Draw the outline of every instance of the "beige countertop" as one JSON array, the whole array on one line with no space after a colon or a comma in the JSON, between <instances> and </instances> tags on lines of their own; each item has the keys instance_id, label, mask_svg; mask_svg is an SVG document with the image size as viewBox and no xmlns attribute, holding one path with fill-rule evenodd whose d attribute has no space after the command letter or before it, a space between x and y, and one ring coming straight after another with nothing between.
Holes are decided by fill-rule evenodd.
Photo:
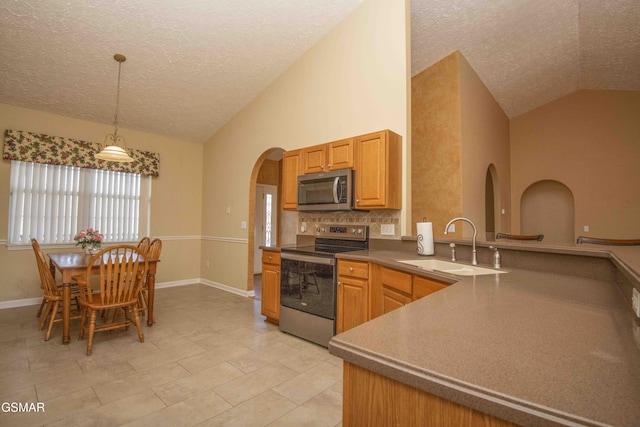
<instances>
[{"instance_id":1,"label":"beige countertop","mask_svg":"<svg viewBox=\"0 0 640 427\"><path fill-rule=\"evenodd\" d=\"M397 262L398 259L425 259L407 251L369 250L339 254L338 258L365 260L418 274L458 281L445 289L334 337L329 344L330 352L350 362L414 387L521 425L593 425L640 426L640 327L615 280L552 272L505 268L508 274L460 277L425 271ZM640 247L606 248L583 245L576 247L500 244L500 248L553 254L586 257L587 265L610 261L628 277L640 278Z\"/></svg>"}]
</instances>

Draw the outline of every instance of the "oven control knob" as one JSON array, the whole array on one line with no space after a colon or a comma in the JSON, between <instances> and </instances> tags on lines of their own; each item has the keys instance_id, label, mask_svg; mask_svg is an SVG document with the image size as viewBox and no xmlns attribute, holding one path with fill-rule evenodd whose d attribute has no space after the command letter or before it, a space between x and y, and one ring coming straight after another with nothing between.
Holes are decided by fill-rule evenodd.
<instances>
[{"instance_id":1,"label":"oven control knob","mask_svg":"<svg viewBox=\"0 0 640 427\"><path fill-rule=\"evenodd\" d=\"M318 232L325 232L325 228L323 227L317 227L316 230Z\"/></svg>"},{"instance_id":2,"label":"oven control knob","mask_svg":"<svg viewBox=\"0 0 640 427\"><path fill-rule=\"evenodd\" d=\"M351 233L354 234L356 234L356 230L354 227L352 230L351 228Z\"/></svg>"}]
</instances>

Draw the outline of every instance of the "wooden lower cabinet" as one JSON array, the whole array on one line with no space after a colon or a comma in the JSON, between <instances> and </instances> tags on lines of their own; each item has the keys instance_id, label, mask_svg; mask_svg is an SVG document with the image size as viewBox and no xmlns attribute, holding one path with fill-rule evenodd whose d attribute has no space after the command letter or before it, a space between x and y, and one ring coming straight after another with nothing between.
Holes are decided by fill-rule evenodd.
<instances>
[{"instance_id":1,"label":"wooden lower cabinet","mask_svg":"<svg viewBox=\"0 0 640 427\"><path fill-rule=\"evenodd\" d=\"M336 333L341 333L368 321L368 285L367 281L350 278L341 278L338 283L337 312Z\"/></svg>"},{"instance_id":2,"label":"wooden lower cabinet","mask_svg":"<svg viewBox=\"0 0 640 427\"><path fill-rule=\"evenodd\" d=\"M369 284L368 280L369 274L369 263L365 262L345 260L338 260L338 283L337 300L336 323L336 333L344 332L369 320Z\"/></svg>"},{"instance_id":3,"label":"wooden lower cabinet","mask_svg":"<svg viewBox=\"0 0 640 427\"><path fill-rule=\"evenodd\" d=\"M416 300L426 296L439 290L443 289L449 285L448 283L426 278L424 277L413 275L413 281L412 300Z\"/></svg>"},{"instance_id":4,"label":"wooden lower cabinet","mask_svg":"<svg viewBox=\"0 0 640 427\"><path fill-rule=\"evenodd\" d=\"M268 318L267 320L277 324L279 321L280 295L280 252L263 250L262 263L262 291L261 314Z\"/></svg>"},{"instance_id":5,"label":"wooden lower cabinet","mask_svg":"<svg viewBox=\"0 0 640 427\"><path fill-rule=\"evenodd\" d=\"M342 425L346 427L355 426L401 426L405 427L420 426L505 427L513 427L517 425L412 387L355 365L344 361L343 379L343 416Z\"/></svg>"},{"instance_id":6,"label":"wooden lower cabinet","mask_svg":"<svg viewBox=\"0 0 640 427\"><path fill-rule=\"evenodd\" d=\"M383 298L382 296L383 310L383 315L412 302L412 298L399 292L393 290L383 286L382 290Z\"/></svg>"},{"instance_id":7,"label":"wooden lower cabinet","mask_svg":"<svg viewBox=\"0 0 640 427\"><path fill-rule=\"evenodd\" d=\"M337 269L338 283L336 325L336 332L340 333L394 310L448 286L448 283L415 275L386 267L373 263L339 259Z\"/></svg>"}]
</instances>

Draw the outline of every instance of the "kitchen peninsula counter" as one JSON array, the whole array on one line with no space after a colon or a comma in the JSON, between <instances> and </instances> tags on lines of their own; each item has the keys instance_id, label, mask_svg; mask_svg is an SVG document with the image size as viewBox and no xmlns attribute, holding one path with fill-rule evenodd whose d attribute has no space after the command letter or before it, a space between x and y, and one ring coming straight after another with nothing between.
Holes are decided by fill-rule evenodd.
<instances>
[{"instance_id":1,"label":"kitchen peninsula counter","mask_svg":"<svg viewBox=\"0 0 640 427\"><path fill-rule=\"evenodd\" d=\"M520 425L591 425L640 426L640 327L630 308L630 300L623 296L619 281L638 288L640 248L611 248L500 244L500 251L539 252L543 257L567 257L567 264L583 262L586 266L595 265L594 274L558 274L552 260L540 271L504 267L506 274L461 277L422 270L396 261L400 259L425 259L409 251L371 250L339 254L337 258L372 262L408 272L455 283L442 290L336 336L330 342L329 351L351 364L439 397Z\"/></svg>"}]
</instances>

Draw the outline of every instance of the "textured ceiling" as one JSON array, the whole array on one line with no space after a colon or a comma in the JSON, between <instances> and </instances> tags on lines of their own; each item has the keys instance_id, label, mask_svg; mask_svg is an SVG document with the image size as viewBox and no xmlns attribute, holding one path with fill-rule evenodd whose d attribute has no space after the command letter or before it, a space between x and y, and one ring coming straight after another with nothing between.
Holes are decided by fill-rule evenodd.
<instances>
[{"instance_id":1,"label":"textured ceiling","mask_svg":"<svg viewBox=\"0 0 640 427\"><path fill-rule=\"evenodd\" d=\"M117 64L113 59L114 53L124 53L119 126L203 143L306 51L355 9L364 0L138 0L129 2L112 0L0 0L0 102L103 123L112 123L115 106ZM640 0L412 0L412 72L413 76L457 49L462 52L510 118L579 89L609 89L640 90Z\"/></svg>"},{"instance_id":2,"label":"textured ceiling","mask_svg":"<svg viewBox=\"0 0 640 427\"><path fill-rule=\"evenodd\" d=\"M640 90L640 0L635 0L411 0L412 36L412 76L418 73L457 49L469 62L509 117L514 117L574 91L584 89Z\"/></svg>"},{"instance_id":3,"label":"textured ceiling","mask_svg":"<svg viewBox=\"0 0 640 427\"><path fill-rule=\"evenodd\" d=\"M122 68L119 126L203 143L287 68L358 6L363 0L140 0L131 1L97 0L0 0L0 102L103 123L113 123L117 83L117 63L112 57L117 52L128 57Z\"/></svg>"}]
</instances>

